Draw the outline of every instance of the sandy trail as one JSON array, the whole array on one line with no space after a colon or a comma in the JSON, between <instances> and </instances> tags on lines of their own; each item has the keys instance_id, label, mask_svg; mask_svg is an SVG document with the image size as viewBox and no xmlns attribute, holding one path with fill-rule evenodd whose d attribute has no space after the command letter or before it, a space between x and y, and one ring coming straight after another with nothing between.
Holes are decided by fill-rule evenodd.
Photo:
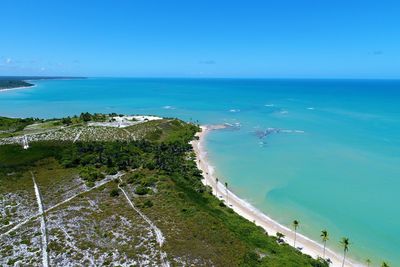
<instances>
[{"instance_id":1,"label":"sandy trail","mask_svg":"<svg viewBox=\"0 0 400 267\"><path fill-rule=\"evenodd\" d=\"M73 141L73 143L77 142L79 139L83 131L81 129L77 134Z\"/></svg>"},{"instance_id":2,"label":"sandy trail","mask_svg":"<svg viewBox=\"0 0 400 267\"><path fill-rule=\"evenodd\" d=\"M124 174L120 172L115 175L112 175L106 176L106 178L98 182L92 187L76 194L64 200L45 210L44 212L49 212L50 211L72 200L81 195L91 191L123 175ZM39 211L39 213L27 218L27 219L17 224L13 227L7 231L1 234L0 233L0 237L7 235L16 230L22 226L26 224L33 219L34 219L43 214L43 211Z\"/></svg>"},{"instance_id":3,"label":"sandy trail","mask_svg":"<svg viewBox=\"0 0 400 267\"><path fill-rule=\"evenodd\" d=\"M40 192L34 176L33 172L31 172L32 179L34 184L34 188L38 206L39 209L41 226L40 227L42 235L42 263L44 267L48 267L49 265L48 249L47 238L47 231L46 227L45 216L43 210L43 205Z\"/></svg>"},{"instance_id":4,"label":"sandy trail","mask_svg":"<svg viewBox=\"0 0 400 267\"><path fill-rule=\"evenodd\" d=\"M224 198L230 207L237 213L248 220L254 222L266 230L271 235L276 235L277 231L285 235L285 240L288 244L293 246L294 240L294 231L285 226L281 225L253 206L233 193L232 191L226 189L222 182L216 183L216 178L214 174L214 169L208 160L206 152L204 148L204 140L206 135L212 130L223 129L225 125L217 125L213 126L201 126L202 131L196 134L200 139L192 141L192 145L197 157L196 162L199 169L203 171L203 184L212 186L214 195L219 195L218 198ZM301 234L297 233L296 243L296 247L300 247L302 252L311 256L314 258L322 257L323 249L323 245ZM342 266L343 255L326 248L326 258L328 258L332 261L331 266ZM344 266L365 266L349 259L346 259Z\"/></svg>"},{"instance_id":5,"label":"sandy trail","mask_svg":"<svg viewBox=\"0 0 400 267\"><path fill-rule=\"evenodd\" d=\"M123 188L119 185L118 186L118 187L122 192L132 208L148 223L150 227L153 231L155 233L157 242L161 248L165 240L165 238L162 233L160 229L145 215L138 209L137 209L128 196ZM171 266L167 259L167 255L166 253L161 251L160 253L163 262L162 266L167 267ZM120 181L122 182L121 178Z\"/></svg>"}]
</instances>

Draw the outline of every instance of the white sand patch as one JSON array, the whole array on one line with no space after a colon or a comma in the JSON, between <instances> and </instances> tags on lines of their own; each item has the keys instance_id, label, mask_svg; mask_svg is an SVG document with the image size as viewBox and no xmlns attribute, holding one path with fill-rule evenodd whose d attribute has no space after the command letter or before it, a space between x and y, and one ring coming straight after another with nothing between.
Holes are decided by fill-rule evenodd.
<instances>
[{"instance_id":1,"label":"white sand patch","mask_svg":"<svg viewBox=\"0 0 400 267\"><path fill-rule=\"evenodd\" d=\"M113 127L122 128L127 127L141 123L149 121L159 120L163 119L161 117L153 116L138 115L136 116L121 116L112 117L110 121L106 122L89 122L88 125L91 126L96 126Z\"/></svg>"}]
</instances>

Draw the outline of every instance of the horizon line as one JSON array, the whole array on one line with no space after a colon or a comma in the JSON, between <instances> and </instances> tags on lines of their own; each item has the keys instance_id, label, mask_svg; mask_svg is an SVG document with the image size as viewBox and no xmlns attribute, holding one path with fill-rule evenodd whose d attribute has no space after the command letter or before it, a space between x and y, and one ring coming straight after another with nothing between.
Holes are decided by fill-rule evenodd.
<instances>
[{"instance_id":1,"label":"horizon line","mask_svg":"<svg viewBox=\"0 0 400 267\"><path fill-rule=\"evenodd\" d=\"M70 78L81 79L99 78L132 79L199 79L197 80L206 79L211 79L242 80L400 80L400 77L396 78L374 77L369 78L369 77L364 78L358 77L241 77L219 76L220 77L212 76L206 76L202 77L194 76L109 76L105 75L97 76L91 76L61 75L0 75L0 79L3 78L21 78L21 80L29 80L29 78L35 79L46 78L60 79L67 78L72 79Z\"/></svg>"}]
</instances>

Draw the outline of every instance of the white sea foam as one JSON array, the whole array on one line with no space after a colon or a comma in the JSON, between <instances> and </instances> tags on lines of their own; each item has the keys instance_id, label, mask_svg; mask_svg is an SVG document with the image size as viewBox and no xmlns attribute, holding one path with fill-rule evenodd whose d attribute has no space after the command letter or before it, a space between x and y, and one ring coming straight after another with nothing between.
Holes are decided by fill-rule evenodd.
<instances>
[{"instance_id":1,"label":"white sea foam","mask_svg":"<svg viewBox=\"0 0 400 267\"><path fill-rule=\"evenodd\" d=\"M263 106L268 107L274 107L276 105L272 104L266 104Z\"/></svg>"},{"instance_id":2,"label":"white sea foam","mask_svg":"<svg viewBox=\"0 0 400 267\"><path fill-rule=\"evenodd\" d=\"M224 122L224 126L228 127L229 128L239 129L241 128L241 124L240 122L230 123L226 122L225 124Z\"/></svg>"},{"instance_id":3,"label":"white sea foam","mask_svg":"<svg viewBox=\"0 0 400 267\"><path fill-rule=\"evenodd\" d=\"M287 129L283 129L281 130L280 131L280 132L285 133L305 133L305 131L301 130L293 130Z\"/></svg>"},{"instance_id":4,"label":"white sea foam","mask_svg":"<svg viewBox=\"0 0 400 267\"><path fill-rule=\"evenodd\" d=\"M176 109L177 108L172 106L166 105L168 106L163 106L163 109L172 110Z\"/></svg>"},{"instance_id":5,"label":"white sea foam","mask_svg":"<svg viewBox=\"0 0 400 267\"><path fill-rule=\"evenodd\" d=\"M235 113L240 112L240 109L230 109L229 112Z\"/></svg>"}]
</instances>

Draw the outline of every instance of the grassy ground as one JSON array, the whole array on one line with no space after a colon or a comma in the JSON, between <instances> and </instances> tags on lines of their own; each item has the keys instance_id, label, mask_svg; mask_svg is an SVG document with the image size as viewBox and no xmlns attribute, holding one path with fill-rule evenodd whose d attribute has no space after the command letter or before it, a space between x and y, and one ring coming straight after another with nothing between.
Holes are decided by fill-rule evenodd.
<instances>
[{"instance_id":1,"label":"grassy ground","mask_svg":"<svg viewBox=\"0 0 400 267\"><path fill-rule=\"evenodd\" d=\"M72 168L64 168L53 158L49 158L38 161L35 168L33 168L33 172L35 176L36 181L41 191L43 205L45 209L49 208L80 192L83 192L86 188L84 182L80 179L78 174L79 170Z\"/></svg>"},{"instance_id":2,"label":"grassy ground","mask_svg":"<svg viewBox=\"0 0 400 267\"><path fill-rule=\"evenodd\" d=\"M29 173L15 173L6 176L0 177L0 215L1 213L0 222L0 227L2 231L6 231L11 228L13 224L20 222L27 218L37 210L36 201L34 192L32 179Z\"/></svg>"},{"instance_id":3,"label":"grassy ground","mask_svg":"<svg viewBox=\"0 0 400 267\"><path fill-rule=\"evenodd\" d=\"M269 237L264 230L234 213L231 209L226 207L206 190L202 192L194 191L189 181L177 176L173 177L157 174L144 170L144 175L132 184L128 184L129 180L125 178L126 185L132 192L134 187L144 183L150 178L156 177L157 193L151 193L134 199L135 203L157 224L166 235L167 242L165 248L168 254L178 258L185 259L186 263L207 266L211 262L217 266L325 266L285 244L280 246L274 237ZM149 207L149 200L153 204Z\"/></svg>"},{"instance_id":4,"label":"grassy ground","mask_svg":"<svg viewBox=\"0 0 400 267\"><path fill-rule=\"evenodd\" d=\"M8 118L4 117L0 117L0 137L6 137L11 136L17 132L22 130L29 125L35 123L35 120L31 118L26 119Z\"/></svg>"}]
</instances>

